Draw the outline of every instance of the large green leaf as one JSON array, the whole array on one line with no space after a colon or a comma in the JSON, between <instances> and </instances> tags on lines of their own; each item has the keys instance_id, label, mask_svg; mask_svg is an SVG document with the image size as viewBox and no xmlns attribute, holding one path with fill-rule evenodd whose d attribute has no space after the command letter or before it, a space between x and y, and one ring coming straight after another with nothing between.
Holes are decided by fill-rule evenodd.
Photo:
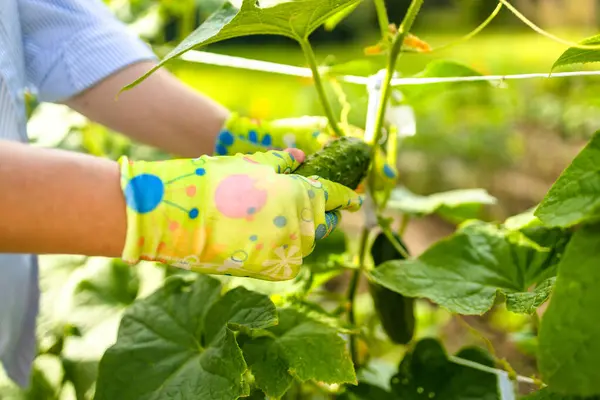
<instances>
[{"instance_id":1,"label":"large green leaf","mask_svg":"<svg viewBox=\"0 0 600 400\"><path fill-rule=\"evenodd\" d=\"M353 364L346 349L345 341L341 338L338 331L331 327L312 319L292 308L279 309L279 324L268 329L269 334L251 339L247 338L242 345L245 358L256 380L256 384L268 395L278 398L284 394L290 387L295 377L301 381L313 380L330 384L339 383L356 383L356 377Z\"/></svg>"},{"instance_id":2,"label":"large green leaf","mask_svg":"<svg viewBox=\"0 0 600 400\"><path fill-rule=\"evenodd\" d=\"M542 222L534 214L536 208L530 208L524 212L510 217L506 219L503 225L508 229L516 231L534 227L544 226Z\"/></svg>"},{"instance_id":3,"label":"large green leaf","mask_svg":"<svg viewBox=\"0 0 600 400\"><path fill-rule=\"evenodd\" d=\"M589 396L600 395L600 369L597 362L600 357L600 325L598 321L600 314L600 292L598 288L600 278L600 225L584 226L574 234L559 265L556 284L552 299L546 312L543 317L540 329L538 358L540 371L544 380L554 392L569 395Z\"/></svg>"},{"instance_id":4,"label":"large green leaf","mask_svg":"<svg viewBox=\"0 0 600 400\"><path fill-rule=\"evenodd\" d=\"M362 0L290 0L267 7L260 7L258 0L243 0L240 9L227 2L184 40L164 57L162 61L143 76L131 84L126 86L125 89L132 88L148 77L152 73L166 63L188 51L198 47L236 37L261 34L286 36L295 40L300 41L307 39L310 34L330 17L358 4Z\"/></svg>"},{"instance_id":5,"label":"large green leaf","mask_svg":"<svg viewBox=\"0 0 600 400\"><path fill-rule=\"evenodd\" d=\"M509 218L504 222L504 227L509 230L522 233L527 239L532 241L542 247L549 249L549 253L543 252L528 253L529 259L523 261L528 265L527 272L529 277L541 282L533 293L526 295L526 297L530 297L535 294L542 294L553 286L554 279L558 263L568 243L572 236L572 232L568 229L556 228L551 228L544 225L541 220L533 215L534 209L531 209L523 213Z\"/></svg>"},{"instance_id":6,"label":"large green leaf","mask_svg":"<svg viewBox=\"0 0 600 400\"><path fill-rule=\"evenodd\" d=\"M521 233L478 221L470 221L460 226L455 234L436 243L416 259L402 261L398 260L387 262L370 272L371 279L388 288L410 297L424 297L429 299L452 312L463 314L482 314L488 311L494 303L498 293L511 296L508 305L510 311L521 312L528 310L526 299L530 300L529 288L539 282L542 277L547 278L548 271L553 269L556 253L550 249L541 246Z\"/></svg>"},{"instance_id":7,"label":"large green leaf","mask_svg":"<svg viewBox=\"0 0 600 400\"><path fill-rule=\"evenodd\" d=\"M561 175L552 187L536 210L534 214L548 226L563 227L569 227L581 223L598 220L600 216L600 130L594 134L590 141Z\"/></svg>"},{"instance_id":8,"label":"large green leaf","mask_svg":"<svg viewBox=\"0 0 600 400\"><path fill-rule=\"evenodd\" d=\"M557 67L575 64L583 64L587 63L600 62L600 49L584 49L573 47L565 51L552 66L552 70L556 69ZM584 40L579 44L588 45L600 45L600 35L597 35Z\"/></svg>"},{"instance_id":9,"label":"large green leaf","mask_svg":"<svg viewBox=\"0 0 600 400\"><path fill-rule=\"evenodd\" d=\"M417 343L414 349L404 357L400 365L398 373L391 379L392 391L402 400L434 399L441 400L499 400L498 386L496 375L453 363L449 359L441 344L436 339L424 339ZM463 349L456 354L457 357L481 364L490 367L494 366L493 359L481 349L473 347Z\"/></svg>"},{"instance_id":10,"label":"large green leaf","mask_svg":"<svg viewBox=\"0 0 600 400\"><path fill-rule=\"evenodd\" d=\"M234 329L248 330L268 327L277 323L276 308L267 296L238 287L221 296L221 285L218 280L202 275L194 282L179 276L173 276L166 281L164 287L149 297L136 303L127 310L120 325L117 341L105 354L100 363L96 394L96 399L134 399L211 398L227 400L249 394L249 389L243 378L247 366L235 337Z\"/></svg>"},{"instance_id":11,"label":"large green leaf","mask_svg":"<svg viewBox=\"0 0 600 400\"><path fill-rule=\"evenodd\" d=\"M456 190L437 193L426 196L418 195L403 187L394 190L387 205L388 208L397 210L403 213L416 216L423 216L438 213L451 218L453 217L457 220L463 220L475 218L483 205L490 205L496 203L496 199L483 189L476 189Z\"/></svg>"}]
</instances>

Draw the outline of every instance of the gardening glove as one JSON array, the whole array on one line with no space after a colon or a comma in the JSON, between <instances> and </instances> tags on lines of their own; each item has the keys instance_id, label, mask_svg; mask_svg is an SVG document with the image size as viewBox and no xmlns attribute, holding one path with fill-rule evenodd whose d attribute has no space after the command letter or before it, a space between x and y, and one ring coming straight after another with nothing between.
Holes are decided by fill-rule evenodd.
<instances>
[{"instance_id":1,"label":"gardening glove","mask_svg":"<svg viewBox=\"0 0 600 400\"><path fill-rule=\"evenodd\" d=\"M273 281L286 280L296 277L304 258L313 251L316 241L328 236L340 221L340 210L357 211L362 204L362 199L353 191L339 184L323 179L309 179L292 173L305 157L300 150L291 149L287 151L260 152L250 155L222 156L218 157L204 156L194 159L182 159L157 162L131 161L124 157L119 160L122 178L122 188L126 200L128 229L122 257L126 262L134 264L141 260L155 261L203 273L250 277Z\"/></svg>"},{"instance_id":2,"label":"gardening glove","mask_svg":"<svg viewBox=\"0 0 600 400\"><path fill-rule=\"evenodd\" d=\"M330 141L335 139L335 135L328 122L327 118L323 117L308 116L297 118L282 119L269 121L243 117L236 113L232 113L219 134L216 141L215 150L215 155L232 155L238 153L250 154L259 151L266 151L272 149L281 150L287 148L297 148L309 155L319 150ZM397 172L394 166L386 162L386 155L381 151L376 154L374 162L375 174L374 190L379 190L394 187L397 181ZM363 138L364 132L357 127L349 126L347 133L351 136Z\"/></svg>"}]
</instances>

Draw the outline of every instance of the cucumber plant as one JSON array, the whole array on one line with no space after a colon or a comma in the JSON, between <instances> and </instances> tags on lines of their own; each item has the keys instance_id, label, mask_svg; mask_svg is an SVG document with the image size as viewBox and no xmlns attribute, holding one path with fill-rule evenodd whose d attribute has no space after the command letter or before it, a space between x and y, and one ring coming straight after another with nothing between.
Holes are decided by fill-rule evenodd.
<instances>
[{"instance_id":1,"label":"cucumber plant","mask_svg":"<svg viewBox=\"0 0 600 400\"><path fill-rule=\"evenodd\" d=\"M596 284L600 281L600 130L558 179L538 206L503 221L489 222L477 219L480 207L497 201L483 190L463 190L420 196L401 188L375 190L373 169L381 153L392 163L402 152L385 117L393 90L391 83L401 53L428 48L410 32L424 0L412 0L399 27L390 25L383 0L374 0L381 32L381 41L367 50L385 57L385 68L372 137L362 142L346 136L344 125L336 116L326 90L327 78L335 79L335 71L348 71L349 65L332 66L325 75L319 67L308 37L322 24L332 27L355 10L361 0L318 0L286 1L263 7L255 0L243 0L239 7L227 2L167 55L159 65L124 89L137 85L158 68L189 50L239 36L259 34L283 35L296 41L304 51L323 110L339 139L311 158L296 172L305 175L318 174L355 188L365 176L371 202L363 206L377 217L378 227L364 226L354 248L341 231L326 239L305 262L306 268L294 281L279 283L263 283L239 278L211 277L172 269L155 279L151 289L141 284L137 272L117 262L87 267L68 287L80 300L61 314L62 325L41 346L41 357L58 357L58 382L72 384L76 399L241 399L341 399L352 400L405 399L591 399L600 397L600 326L595 318L600 305ZM483 315L499 305L529 318L540 375L526 380L490 350L467 346L451 356L439 339L417 335L416 306L419 301L428 301L456 315ZM457 223L456 230L414 258L402 240L408 220L436 214ZM552 68L600 60L600 37L594 37L569 47ZM395 343L399 364L382 379L374 378L378 341ZM90 314L114 317L120 323L116 337L85 336L94 332L96 322L86 325L79 318ZM418 76L437 77L477 74L467 67L449 61L432 63ZM368 282L375 318L358 320L357 290L362 277ZM90 341L107 340L100 362L92 356L81 362L73 362L73 348L89 349ZM50 381L36 369L31 398L57 398ZM440 90L451 90L453 86L441 83L403 88L407 98L435 95ZM351 279L344 297L322 289L323 284L349 270ZM465 39L481 31L504 6L530 24L507 0L501 0L491 16ZM397 231L383 213L387 210L403 215ZM547 310L541 317L537 309L550 300ZM534 385L519 391L524 380Z\"/></svg>"}]
</instances>

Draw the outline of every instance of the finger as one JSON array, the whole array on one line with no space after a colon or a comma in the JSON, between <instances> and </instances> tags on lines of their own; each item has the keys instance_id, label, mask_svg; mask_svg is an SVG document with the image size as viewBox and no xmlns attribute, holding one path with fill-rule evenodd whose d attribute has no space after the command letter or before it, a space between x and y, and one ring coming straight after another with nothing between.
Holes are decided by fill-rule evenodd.
<instances>
[{"instance_id":1,"label":"finger","mask_svg":"<svg viewBox=\"0 0 600 400\"><path fill-rule=\"evenodd\" d=\"M305 160L306 156L303 150L296 148L288 148L283 151L289 152L293 158L295 158L298 163L303 163Z\"/></svg>"},{"instance_id":2,"label":"finger","mask_svg":"<svg viewBox=\"0 0 600 400\"><path fill-rule=\"evenodd\" d=\"M303 235L302 238L303 258L309 255L312 253L318 242L330 236L338 226L341 220L341 214L339 211L327 212L323 212L321 207L320 213L316 211L313 227L314 231L312 231L310 235ZM320 207L316 207L317 210Z\"/></svg>"},{"instance_id":3,"label":"finger","mask_svg":"<svg viewBox=\"0 0 600 400\"><path fill-rule=\"evenodd\" d=\"M314 176L309 178L300 177L305 181L305 185L308 185L310 190L324 197L325 203L325 211L345 210L356 211L362 206L363 200L359 194L345 186L325 179L317 176Z\"/></svg>"},{"instance_id":4,"label":"finger","mask_svg":"<svg viewBox=\"0 0 600 400\"><path fill-rule=\"evenodd\" d=\"M276 173L283 174L288 174L297 169L304 160L305 156L301 150L297 149L288 149L281 151L276 151L274 150L266 152L259 152L249 155L238 155L247 161L271 167Z\"/></svg>"},{"instance_id":5,"label":"finger","mask_svg":"<svg viewBox=\"0 0 600 400\"><path fill-rule=\"evenodd\" d=\"M320 240L324 239L331 235L332 232L336 229L339 224L341 220L341 213L338 211L333 211L329 212L326 212L324 220L322 224L317 225L315 232L315 239Z\"/></svg>"}]
</instances>

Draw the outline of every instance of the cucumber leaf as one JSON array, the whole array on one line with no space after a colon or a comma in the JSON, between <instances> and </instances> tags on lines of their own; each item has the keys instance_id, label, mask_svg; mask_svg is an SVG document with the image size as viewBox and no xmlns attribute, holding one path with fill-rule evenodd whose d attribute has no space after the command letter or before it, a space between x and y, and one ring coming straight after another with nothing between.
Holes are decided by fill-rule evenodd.
<instances>
[{"instance_id":1,"label":"cucumber leaf","mask_svg":"<svg viewBox=\"0 0 600 400\"><path fill-rule=\"evenodd\" d=\"M584 49L573 47L571 47L562 54L561 55L552 66L552 71L558 67L576 64L583 64L587 63L600 62L600 49ZM600 35L596 35L592 37L587 38L580 42L580 44L587 45L600 45Z\"/></svg>"},{"instance_id":2,"label":"cucumber leaf","mask_svg":"<svg viewBox=\"0 0 600 400\"><path fill-rule=\"evenodd\" d=\"M530 294L528 289L555 275L556 260L560 255L560 246L543 247L519 231L514 231L479 221L468 221L460 226L454 234L436 243L416 259L388 261L370 272L370 278L381 285L409 297L422 297L427 298L452 312L468 315L485 313L492 307L498 294L511 296L507 306L510 311L519 312L530 311L532 303L538 305L545 297L538 293L534 295ZM539 291L546 290L544 285Z\"/></svg>"},{"instance_id":3,"label":"cucumber leaf","mask_svg":"<svg viewBox=\"0 0 600 400\"><path fill-rule=\"evenodd\" d=\"M541 220L534 215L535 208L531 208L526 211L516 215L510 217L505 220L504 225L507 229L517 231L529 228L533 228L543 226Z\"/></svg>"},{"instance_id":4,"label":"cucumber leaf","mask_svg":"<svg viewBox=\"0 0 600 400\"><path fill-rule=\"evenodd\" d=\"M222 287L218 280L205 276L199 276L195 282L180 276L174 276L166 280L163 287L150 296L133 304L125 313L120 326L117 341L104 355L100 362L95 399L138 398L215 398L227 400L249 395L249 388L243 377L247 367L235 337L234 329L248 332L253 329L267 328L277 323L276 308L267 296L238 287L221 296Z\"/></svg>"},{"instance_id":5,"label":"cucumber leaf","mask_svg":"<svg viewBox=\"0 0 600 400\"><path fill-rule=\"evenodd\" d=\"M441 344L435 339L427 338L418 342L412 351L405 356L400 365L398 373L391 380L392 389L399 399L408 400L433 399L448 400L461 399L500 400L496 375L451 362ZM457 357L481 364L488 367L494 367L494 361L491 356L481 349L474 347L468 347L460 350L456 355Z\"/></svg>"},{"instance_id":6,"label":"cucumber leaf","mask_svg":"<svg viewBox=\"0 0 600 400\"><path fill-rule=\"evenodd\" d=\"M356 377L353 365L344 341L337 330L313 319L292 308L279 309L279 324L268 329L268 334L253 338L240 339L245 358L255 378L255 384L268 395L279 399L290 387L295 377L301 381L313 380L330 384L352 383L356 385Z\"/></svg>"},{"instance_id":7,"label":"cucumber leaf","mask_svg":"<svg viewBox=\"0 0 600 400\"><path fill-rule=\"evenodd\" d=\"M600 370L597 366L597 361L600 356L600 326L597 321L600 316L600 292L597 287L600 280L600 252L600 225L583 226L573 236L558 267L558 275L552 299L542 319L539 335L538 362L542 377L552 391L564 395L591 396L600 394Z\"/></svg>"},{"instance_id":8,"label":"cucumber leaf","mask_svg":"<svg viewBox=\"0 0 600 400\"><path fill-rule=\"evenodd\" d=\"M598 131L564 171L551 188L535 211L535 215L547 226L560 227L570 227L581 223L592 222L600 218L600 131Z\"/></svg>"},{"instance_id":9,"label":"cucumber leaf","mask_svg":"<svg viewBox=\"0 0 600 400\"><path fill-rule=\"evenodd\" d=\"M131 89L144 80L151 74L166 63L192 49L236 37L254 35L276 35L285 36L298 41L306 40L311 33L331 17L356 5L362 0L290 0L267 7L260 7L258 0L244 0L239 8L227 2L163 58L160 63L134 82L124 87L123 90Z\"/></svg>"},{"instance_id":10,"label":"cucumber leaf","mask_svg":"<svg viewBox=\"0 0 600 400\"><path fill-rule=\"evenodd\" d=\"M520 233L529 240L544 248L549 249L550 254L543 252L537 252L529 255L527 272L529 276L541 283L536 288L533 293L526 294L530 301L535 298L541 301L539 296L545 297L544 292L552 287L554 280L550 279L556 276L557 266L563 253L568 243L572 236L572 231L559 228L551 228L544 225L541 220L533 215L534 208L527 211L509 218L504 222L503 227L510 231Z\"/></svg>"}]
</instances>

